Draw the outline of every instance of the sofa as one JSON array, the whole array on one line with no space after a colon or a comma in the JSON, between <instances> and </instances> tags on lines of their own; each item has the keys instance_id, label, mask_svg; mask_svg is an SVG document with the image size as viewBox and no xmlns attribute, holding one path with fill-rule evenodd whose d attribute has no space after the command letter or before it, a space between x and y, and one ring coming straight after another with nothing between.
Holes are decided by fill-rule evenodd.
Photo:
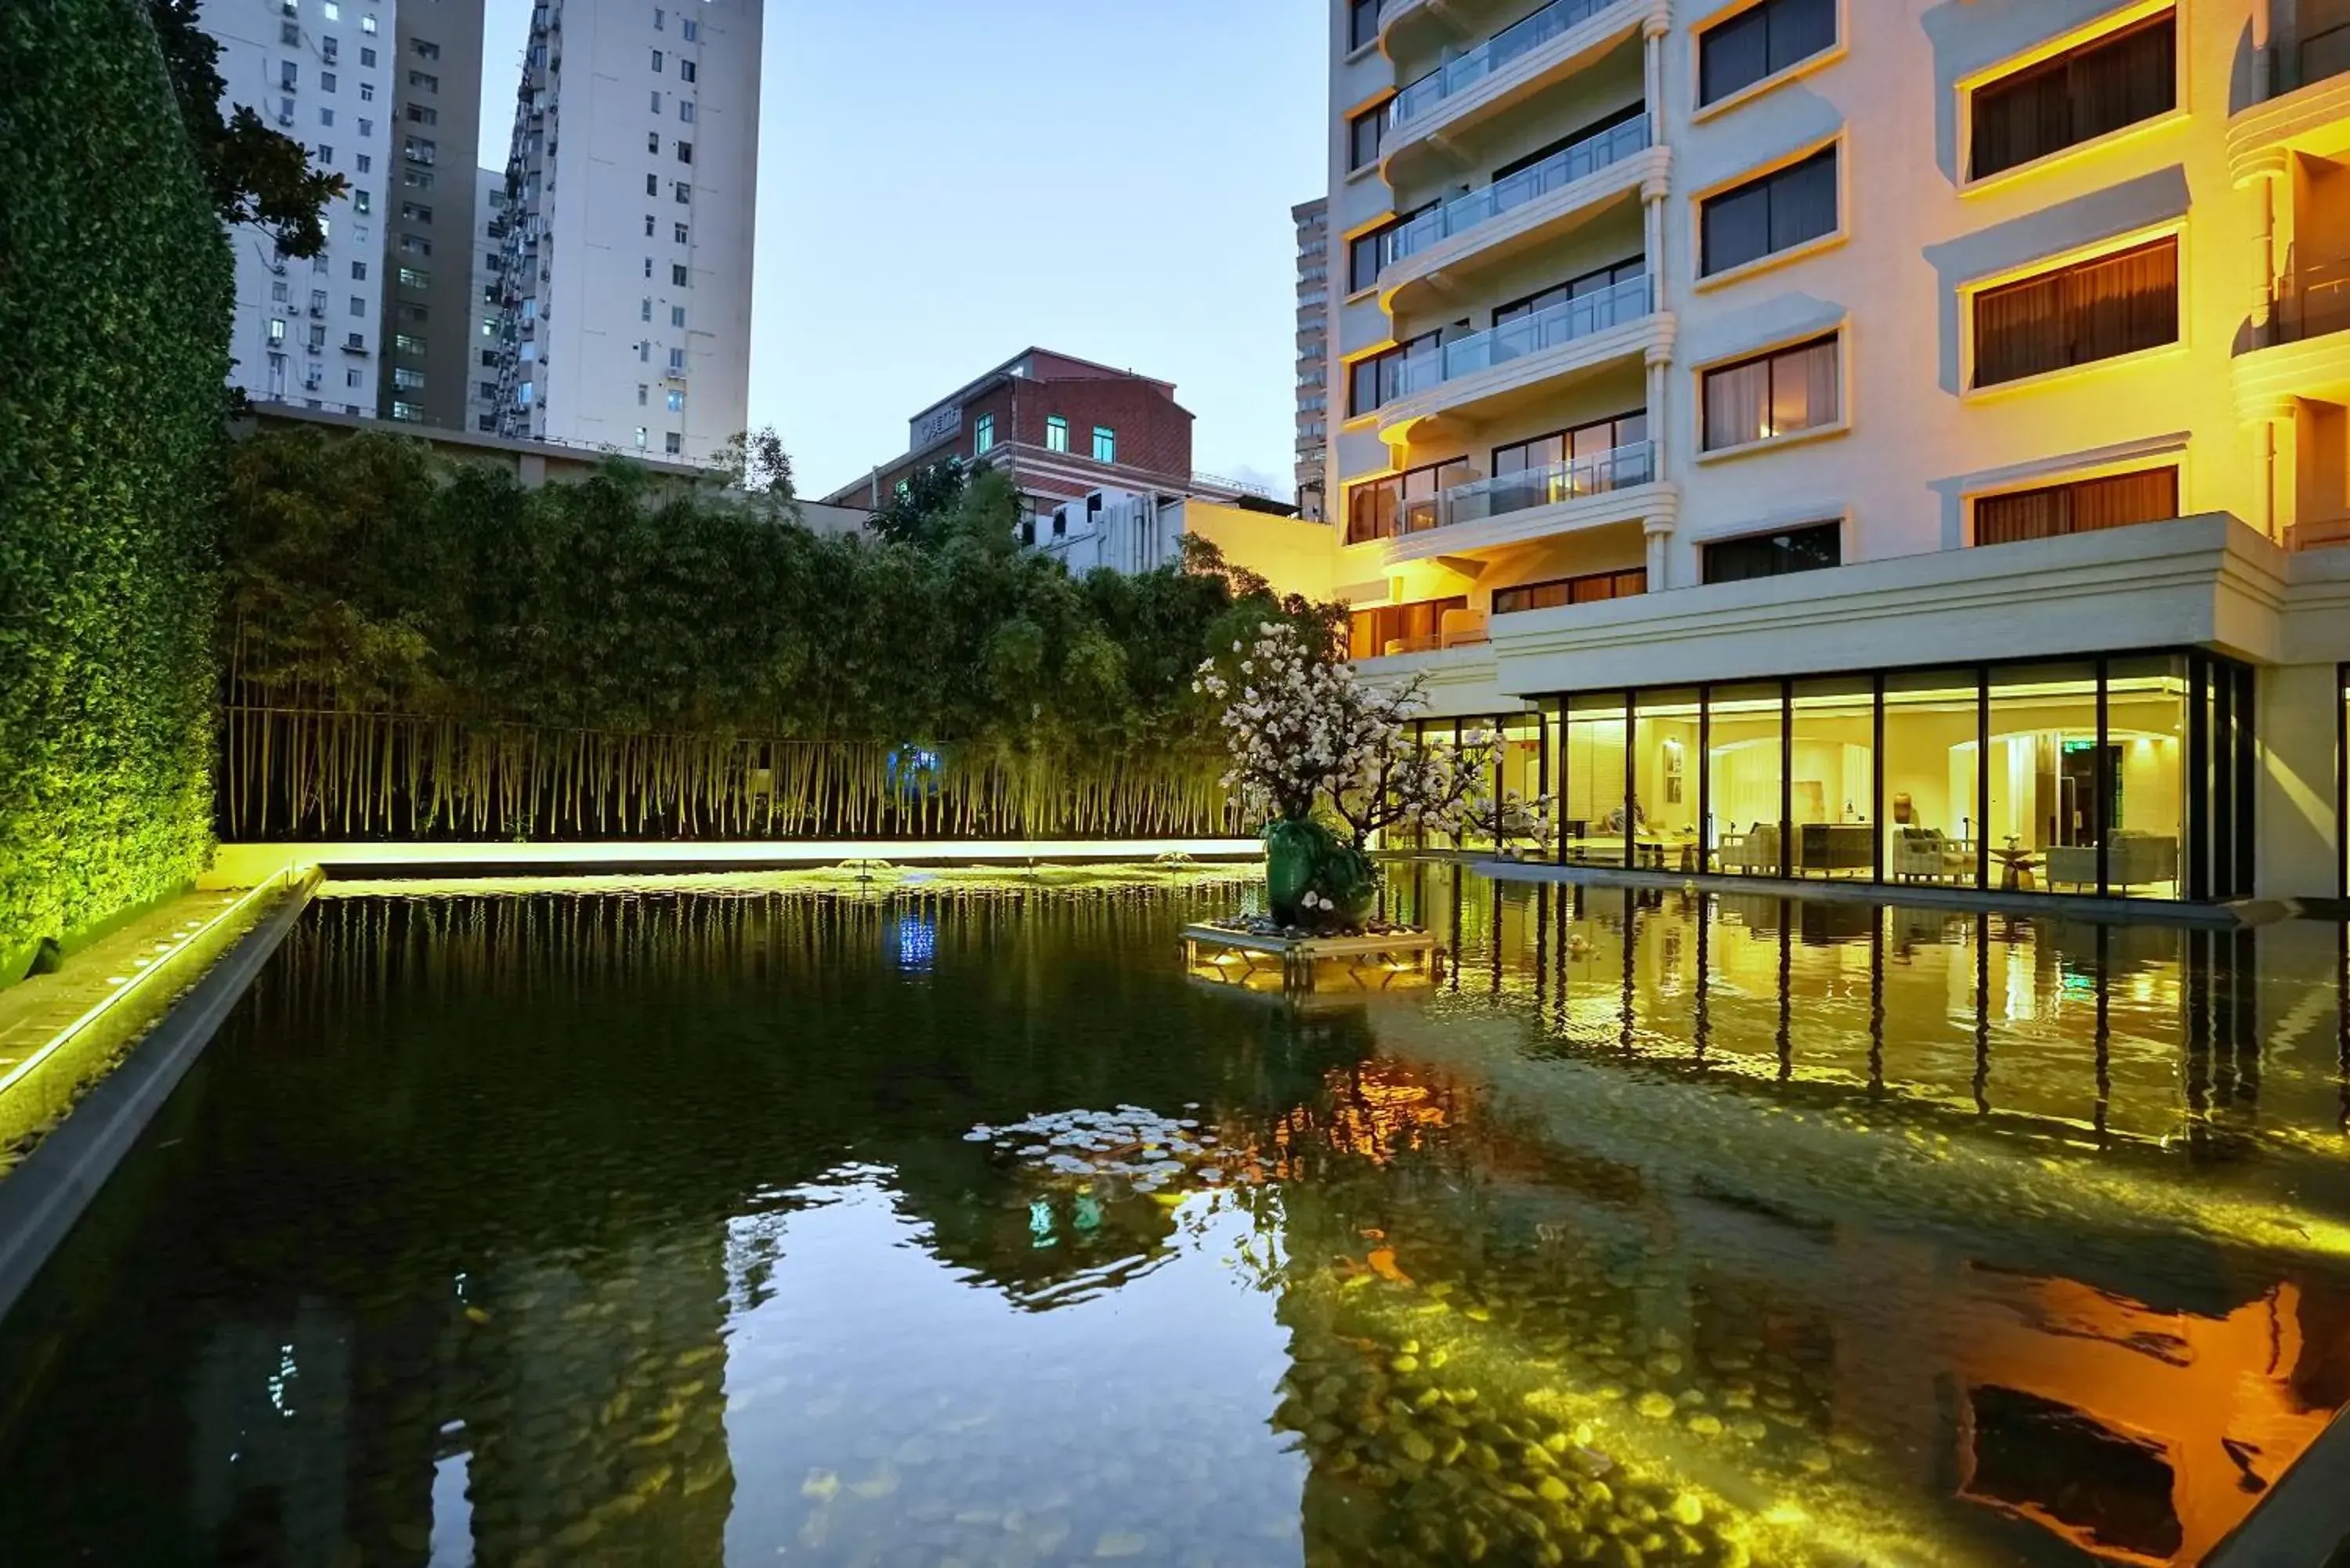
<instances>
[{"instance_id":1,"label":"sofa","mask_svg":"<svg viewBox=\"0 0 2350 1568\"><path fill-rule=\"evenodd\" d=\"M1939 830L1908 826L1895 827L1889 846L1887 874L1894 881L1944 883L1973 883L1979 861L1972 841L1946 837Z\"/></svg>"},{"instance_id":2,"label":"sofa","mask_svg":"<svg viewBox=\"0 0 2350 1568\"><path fill-rule=\"evenodd\" d=\"M1777 825L1758 822L1746 832L1723 835L1715 854L1720 870L1730 873L1778 876L1781 869L1780 837Z\"/></svg>"},{"instance_id":3,"label":"sofa","mask_svg":"<svg viewBox=\"0 0 2350 1568\"><path fill-rule=\"evenodd\" d=\"M1796 866L1797 874L1827 877L1841 872L1868 873L1873 870L1875 860L1875 831L1869 825L1808 823L1800 826Z\"/></svg>"},{"instance_id":4,"label":"sofa","mask_svg":"<svg viewBox=\"0 0 2350 1568\"><path fill-rule=\"evenodd\" d=\"M2123 830L2113 836L2108 851L2107 875L2111 888L2126 889L2178 879L2181 874L2178 838ZM2050 887L2095 891L2099 882L2097 846L2051 847L2046 853L2046 878Z\"/></svg>"}]
</instances>

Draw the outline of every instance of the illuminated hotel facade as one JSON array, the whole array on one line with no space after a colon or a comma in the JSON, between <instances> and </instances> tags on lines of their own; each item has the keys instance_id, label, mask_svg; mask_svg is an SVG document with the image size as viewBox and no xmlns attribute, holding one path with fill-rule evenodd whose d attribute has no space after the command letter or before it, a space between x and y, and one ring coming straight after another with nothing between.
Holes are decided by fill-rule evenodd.
<instances>
[{"instance_id":1,"label":"illuminated hotel facade","mask_svg":"<svg viewBox=\"0 0 2350 1568\"><path fill-rule=\"evenodd\" d=\"M1333 0L1331 504L1353 652L1368 674L1426 677L1435 723L1501 720L1510 783L1559 795L1564 861L1641 869L2196 900L2349 896L2342 827L2350 545L2350 17L2315 0L2066 0L2004 8L1901 0Z\"/></svg>"}]
</instances>

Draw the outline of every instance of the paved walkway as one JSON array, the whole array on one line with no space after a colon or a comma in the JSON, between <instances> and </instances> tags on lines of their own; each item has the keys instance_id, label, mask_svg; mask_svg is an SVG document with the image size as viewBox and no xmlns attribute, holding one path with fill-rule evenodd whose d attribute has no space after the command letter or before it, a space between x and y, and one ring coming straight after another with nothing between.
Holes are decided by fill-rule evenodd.
<instances>
[{"instance_id":1,"label":"paved walkway","mask_svg":"<svg viewBox=\"0 0 2350 1568\"><path fill-rule=\"evenodd\" d=\"M145 1031L260 912L264 900L256 900L232 922L205 929L244 897L236 890L194 891L157 908L88 946L68 954L57 972L35 976L0 992L0 1174L30 1145L26 1136L79 1095L82 1082L43 1082L52 1076L31 1065L63 1031L128 986L131 992L104 1014L106 1038L124 1044ZM120 1054L120 1049L73 1054L73 1079L96 1078ZM151 983L133 984L160 963L164 969Z\"/></svg>"}]
</instances>

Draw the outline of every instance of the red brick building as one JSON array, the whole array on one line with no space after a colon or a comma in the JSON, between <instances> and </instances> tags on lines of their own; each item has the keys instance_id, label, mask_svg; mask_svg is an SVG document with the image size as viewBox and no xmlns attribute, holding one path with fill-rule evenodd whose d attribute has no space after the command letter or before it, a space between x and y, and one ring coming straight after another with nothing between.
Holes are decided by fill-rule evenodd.
<instances>
[{"instance_id":1,"label":"red brick building","mask_svg":"<svg viewBox=\"0 0 2350 1568\"><path fill-rule=\"evenodd\" d=\"M1009 475L1034 512L1043 512L1100 490L1201 495L1232 501L1254 487L1194 474L1191 468L1192 414L1176 402L1173 384L1033 347L912 417L907 452L824 498L827 504L879 508L910 472L952 457L985 462Z\"/></svg>"}]
</instances>

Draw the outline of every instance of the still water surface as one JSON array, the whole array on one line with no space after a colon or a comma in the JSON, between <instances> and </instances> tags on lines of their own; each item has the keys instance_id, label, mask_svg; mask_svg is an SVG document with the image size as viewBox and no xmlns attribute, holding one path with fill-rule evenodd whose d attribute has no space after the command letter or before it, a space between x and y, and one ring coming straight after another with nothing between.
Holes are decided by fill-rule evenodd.
<instances>
[{"instance_id":1,"label":"still water surface","mask_svg":"<svg viewBox=\"0 0 2350 1568\"><path fill-rule=\"evenodd\" d=\"M2247 935L1623 889L1504 887L1438 866L1397 872L1394 900L1442 932L1455 961L1433 992L1297 1009L1183 972L1173 933L1236 888L335 898L314 909L0 1339L0 1557L13 1564L681 1564L2040 1563L2194 1562L2350 1397L2350 1189L2341 932L2303 924Z\"/></svg>"}]
</instances>

